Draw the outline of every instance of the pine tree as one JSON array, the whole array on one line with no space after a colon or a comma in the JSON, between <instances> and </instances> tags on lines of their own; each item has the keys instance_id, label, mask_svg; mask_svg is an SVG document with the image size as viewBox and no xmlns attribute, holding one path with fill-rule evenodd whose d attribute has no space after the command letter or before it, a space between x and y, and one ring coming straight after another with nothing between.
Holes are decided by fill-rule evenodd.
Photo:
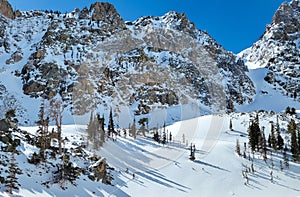
<instances>
[{"instance_id":1,"label":"pine tree","mask_svg":"<svg viewBox=\"0 0 300 197\"><path fill-rule=\"evenodd\" d=\"M68 182L75 186L78 184L76 184L76 180L80 175L80 168L78 167L74 167L70 160L69 156L65 155L64 154L61 158L61 163L56 165L57 169L57 170L53 172L53 183L59 183L61 188L64 189L68 188L65 186L66 182Z\"/></svg>"},{"instance_id":2,"label":"pine tree","mask_svg":"<svg viewBox=\"0 0 300 197\"><path fill-rule=\"evenodd\" d=\"M270 131L271 135L270 137L271 147L275 150L277 150L277 143L274 131L274 126L272 122L271 124L271 133Z\"/></svg>"},{"instance_id":3,"label":"pine tree","mask_svg":"<svg viewBox=\"0 0 300 197\"><path fill-rule=\"evenodd\" d=\"M136 121L134 117L133 123L130 129L130 132L133 138L136 139Z\"/></svg>"},{"instance_id":4,"label":"pine tree","mask_svg":"<svg viewBox=\"0 0 300 197\"><path fill-rule=\"evenodd\" d=\"M297 139L296 128L296 124L294 120L292 119L288 125L288 132L290 133L291 137L291 150L293 157L295 161L298 159L299 151L298 143Z\"/></svg>"},{"instance_id":5,"label":"pine tree","mask_svg":"<svg viewBox=\"0 0 300 197\"><path fill-rule=\"evenodd\" d=\"M166 135L166 133L164 129L162 139L162 143L163 145L166 144L166 138L167 140Z\"/></svg>"},{"instance_id":6,"label":"pine tree","mask_svg":"<svg viewBox=\"0 0 300 197\"><path fill-rule=\"evenodd\" d=\"M23 174L22 173L17 164L15 158L15 154L18 154L17 147L20 143L19 140L14 139L9 146L11 146L11 157L9 167L9 174L6 179L5 182L5 186L8 188L7 191L10 194L12 194L13 190L18 190L19 187L17 175Z\"/></svg>"},{"instance_id":7,"label":"pine tree","mask_svg":"<svg viewBox=\"0 0 300 197\"><path fill-rule=\"evenodd\" d=\"M277 146L278 150L282 150L284 145L284 140L280 134L277 136Z\"/></svg>"},{"instance_id":8,"label":"pine tree","mask_svg":"<svg viewBox=\"0 0 300 197\"><path fill-rule=\"evenodd\" d=\"M296 131L294 129L291 134L291 150L294 160L296 161L298 158L299 149L297 139Z\"/></svg>"},{"instance_id":9,"label":"pine tree","mask_svg":"<svg viewBox=\"0 0 300 197\"><path fill-rule=\"evenodd\" d=\"M262 135L262 149L264 161L268 160L267 159L267 145L265 135L263 130Z\"/></svg>"},{"instance_id":10,"label":"pine tree","mask_svg":"<svg viewBox=\"0 0 300 197\"><path fill-rule=\"evenodd\" d=\"M232 132L233 130L232 120L230 118L229 126L229 128Z\"/></svg>"},{"instance_id":11,"label":"pine tree","mask_svg":"<svg viewBox=\"0 0 300 197\"><path fill-rule=\"evenodd\" d=\"M288 149L286 145L283 150L283 157L284 163L287 169L288 167L289 169L289 160L287 156L287 153L286 153Z\"/></svg>"},{"instance_id":12,"label":"pine tree","mask_svg":"<svg viewBox=\"0 0 300 197\"><path fill-rule=\"evenodd\" d=\"M227 111L230 112L234 112L235 110L234 105L232 99L233 98L229 98L227 101Z\"/></svg>"},{"instance_id":13,"label":"pine tree","mask_svg":"<svg viewBox=\"0 0 300 197\"><path fill-rule=\"evenodd\" d=\"M296 124L294 120L292 118L288 125L288 133L290 134L294 131L296 130Z\"/></svg>"},{"instance_id":14,"label":"pine tree","mask_svg":"<svg viewBox=\"0 0 300 197\"><path fill-rule=\"evenodd\" d=\"M112 111L112 107L110 110L109 120L108 127L108 136L111 137L115 132L114 127L113 116Z\"/></svg>"},{"instance_id":15,"label":"pine tree","mask_svg":"<svg viewBox=\"0 0 300 197\"><path fill-rule=\"evenodd\" d=\"M101 118L100 119L100 115L98 120L100 125L99 127L100 131L101 138L100 136L100 139L103 144L105 141L105 128L104 130L105 122L104 116L103 114Z\"/></svg>"},{"instance_id":16,"label":"pine tree","mask_svg":"<svg viewBox=\"0 0 300 197\"><path fill-rule=\"evenodd\" d=\"M269 133L268 137L268 141L267 139L268 143L268 145L271 149L272 146L271 141L271 135Z\"/></svg>"},{"instance_id":17,"label":"pine tree","mask_svg":"<svg viewBox=\"0 0 300 197\"><path fill-rule=\"evenodd\" d=\"M195 151L196 153L195 143L194 146L191 142L190 151L190 160L194 161L195 159Z\"/></svg>"},{"instance_id":18,"label":"pine tree","mask_svg":"<svg viewBox=\"0 0 300 197\"><path fill-rule=\"evenodd\" d=\"M291 115L295 115L296 114L296 110L293 106L293 108L291 108L291 112L290 113Z\"/></svg>"},{"instance_id":19,"label":"pine tree","mask_svg":"<svg viewBox=\"0 0 300 197\"><path fill-rule=\"evenodd\" d=\"M13 190L18 190L19 186L18 185L18 179L16 175L19 174L21 174L21 172L16 163L15 164L15 159L14 152L12 152L11 155L11 162L9 168L9 174L6 179L5 184L6 187L8 188L7 191L10 194L12 194Z\"/></svg>"},{"instance_id":20,"label":"pine tree","mask_svg":"<svg viewBox=\"0 0 300 197\"><path fill-rule=\"evenodd\" d=\"M62 152L62 135L61 137L62 131L62 121L64 109L65 107L60 100L59 100L54 99L50 101L50 107L51 107L50 111L50 115L53 120L55 123L57 130L57 138L59 146L59 153L61 156Z\"/></svg>"},{"instance_id":21,"label":"pine tree","mask_svg":"<svg viewBox=\"0 0 300 197\"><path fill-rule=\"evenodd\" d=\"M39 136L38 143L38 144L40 148L40 156L42 160L45 160L45 149L49 148L50 146L50 138L49 134L48 127L50 120L48 116L46 116L46 110L45 101L43 98L42 100L38 116L38 120L36 122L39 128L37 132Z\"/></svg>"},{"instance_id":22,"label":"pine tree","mask_svg":"<svg viewBox=\"0 0 300 197\"><path fill-rule=\"evenodd\" d=\"M247 156L247 154L246 156L247 146L245 141L244 143L244 147L243 156L245 160Z\"/></svg>"},{"instance_id":23,"label":"pine tree","mask_svg":"<svg viewBox=\"0 0 300 197\"><path fill-rule=\"evenodd\" d=\"M288 106L285 111L286 114L290 114L291 112L291 110L289 106Z\"/></svg>"},{"instance_id":24,"label":"pine tree","mask_svg":"<svg viewBox=\"0 0 300 197\"><path fill-rule=\"evenodd\" d=\"M281 135L279 123L278 116L277 117L276 128L277 138L276 143L277 141L277 148L278 150L282 150L284 145L284 141Z\"/></svg>"},{"instance_id":25,"label":"pine tree","mask_svg":"<svg viewBox=\"0 0 300 197\"><path fill-rule=\"evenodd\" d=\"M240 157L241 155L240 148L240 144L238 138L236 141L236 152Z\"/></svg>"},{"instance_id":26,"label":"pine tree","mask_svg":"<svg viewBox=\"0 0 300 197\"><path fill-rule=\"evenodd\" d=\"M255 119L255 121L252 121L249 126L248 130L249 136L249 144L253 152L258 148L259 140L260 130L258 122L258 119Z\"/></svg>"}]
</instances>

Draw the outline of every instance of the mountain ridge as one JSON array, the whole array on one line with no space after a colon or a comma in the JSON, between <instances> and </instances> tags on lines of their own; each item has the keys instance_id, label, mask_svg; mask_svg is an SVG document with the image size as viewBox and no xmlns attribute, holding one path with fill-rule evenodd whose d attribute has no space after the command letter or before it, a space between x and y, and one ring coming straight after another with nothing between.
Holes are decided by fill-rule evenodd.
<instances>
[{"instance_id":1,"label":"mountain ridge","mask_svg":"<svg viewBox=\"0 0 300 197\"><path fill-rule=\"evenodd\" d=\"M88 114L92 110L108 110L115 105L114 111L118 114L125 107L131 117L138 115L146 116L158 108L167 109L192 103L196 104L202 112L197 112L196 114L233 110L233 104L250 103L255 93L253 83L246 74L247 68L237 56L227 51L205 32L197 29L193 23L189 21L185 15L171 11L160 17L143 17L132 22L125 22L111 4L98 2L91 5L90 8L76 9L72 12L64 14L56 11L36 11L18 12L15 19L1 23L5 28L3 35L0 56L6 63L4 70L14 73L17 79L21 79L23 93L33 98L44 98L49 99L61 97L71 110L71 115L81 115ZM150 80L160 83L153 84L140 80L134 79L152 76L159 72L165 73L170 81L164 81L163 75ZM182 117L169 117L169 120L181 120ZM131 66L131 70L124 69L125 64ZM128 86L127 80L134 80L133 84ZM179 88L182 84L186 90L183 91ZM141 90L141 86L148 87ZM177 86L176 92L172 89Z\"/></svg>"}]
</instances>

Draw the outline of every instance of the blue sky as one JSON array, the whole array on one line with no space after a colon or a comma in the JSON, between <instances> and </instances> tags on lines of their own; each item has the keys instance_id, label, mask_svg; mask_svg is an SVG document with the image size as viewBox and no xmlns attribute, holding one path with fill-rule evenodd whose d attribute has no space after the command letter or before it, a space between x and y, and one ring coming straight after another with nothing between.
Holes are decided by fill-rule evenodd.
<instances>
[{"instance_id":1,"label":"blue sky","mask_svg":"<svg viewBox=\"0 0 300 197\"><path fill-rule=\"evenodd\" d=\"M141 16L151 15L155 16L159 16L171 10L173 10L181 13L184 12L192 22L194 22L198 29L205 30L220 44L228 50L237 53L253 44L261 35L264 32L266 25L270 23L276 10L284 0L199 0L117 0L106 0L114 5L123 18L131 21L136 19ZM58 10L63 13L71 11L77 8L89 7L91 3L96 2L95 0L9 0L13 8L25 11L34 9L41 10Z\"/></svg>"}]
</instances>

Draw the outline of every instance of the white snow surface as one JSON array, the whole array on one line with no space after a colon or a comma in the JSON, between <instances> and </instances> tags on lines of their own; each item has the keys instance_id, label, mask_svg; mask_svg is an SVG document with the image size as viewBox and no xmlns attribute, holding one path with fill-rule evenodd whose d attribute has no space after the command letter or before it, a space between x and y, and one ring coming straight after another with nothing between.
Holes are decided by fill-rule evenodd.
<instances>
[{"instance_id":1,"label":"white snow surface","mask_svg":"<svg viewBox=\"0 0 300 197\"><path fill-rule=\"evenodd\" d=\"M51 185L47 188L40 185L41 180L47 178L37 172L32 172L29 180L26 174L37 168L27 163L24 156L33 151L29 145L22 146L22 152L18 158L18 162L25 173L19 177L21 188L15 195L24 196L139 196L157 196L163 194L167 196L257 196L298 196L300 192L300 165L290 161L289 170L285 167L281 172L279 163L282 158L281 152L273 153L272 158L275 166L272 170L270 153L266 164L260 153L254 154L254 165L255 173L248 173L249 183L242 175L242 171L251 166L251 161L238 156L235 152L236 141L238 138L243 151L243 143L248 142L247 131L249 120L255 118L255 113L238 113L229 115L210 115L175 123L167 127L165 131L171 132L173 137L171 142L164 146L156 142L149 137L139 137L135 140L130 137L119 136L116 141L108 140L98 153L108 161L109 165L115 168L113 172L113 186L104 185L98 182L92 182L79 177L77 181L78 186L67 185L68 189L62 190L56 185ZM65 146L70 148L73 141L80 142L80 138L86 137L85 126L75 125L64 125L62 134L72 140ZM270 121L276 122L276 116L268 113L259 113L260 125L265 127L266 136L270 131ZM279 121L283 136L287 141L288 137L285 129L289 120L296 117L280 116ZM196 145L196 161L189 160L190 142ZM21 127L34 134L36 127ZM227 128L230 118L233 124L233 132ZM186 142L182 142L182 133L184 133ZM251 155L247 146L246 153ZM270 175L273 171L273 182ZM0 195L7 196L3 191Z\"/></svg>"},{"instance_id":2,"label":"white snow surface","mask_svg":"<svg viewBox=\"0 0 300 197\"><path fill-rule=\"evenodd\" d=\"M288 96L282 95L280 87L276 89L276 86L275 88L264 80L264 78L269 70L266 68L258 68L256 69L250 69L248 75L253 82L254 82L256 90L256 94L252 103L239 106L236 107L238 111L243 112L247 112L263 110L269 111L280 112L284 112L287 106L293 107L297 110L299 110L300 108L300 103L296 101L292 98Z\"/></svg>"}]
</instances>

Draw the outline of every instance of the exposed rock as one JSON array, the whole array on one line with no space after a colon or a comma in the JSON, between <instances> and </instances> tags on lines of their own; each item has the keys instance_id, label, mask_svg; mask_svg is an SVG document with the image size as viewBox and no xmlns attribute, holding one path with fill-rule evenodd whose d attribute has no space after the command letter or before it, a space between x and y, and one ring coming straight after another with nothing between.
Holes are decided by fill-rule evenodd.
<instances>
[{"instance_id":1,"label":"exposed rock","mask_svg":"<svg viewBox=\"0 0 300 197\"><path fill-rule=\"evenodd\" d=\"M22 58L23 54L19 51L16 51L16 52L12 54L11 58L6 61L6 64L11 64L16 63L22 60L23 56Z\"/></svg>"},{"instance_id":2,"label":"exposed rock","mask_svg":"<svg viewBox=\"0 0 300 197\"><path fill-rule=\"evenodd\" d=\"M294 1L290 3L284 2L279 8L276 12L274 16L272 21L272 25L283 23L285 27L284 30L286 32L291 34L296 32L300 30L299 15L300 17L298 9L300 9L300 6L299 1Z\"/></svg>"},{"instance_id":3,"label":"exposed rock","mask_svg":"<svg viewBox=\"0 0 300 197\"><path fill-rule=\"evenodd\" d=\"M89 12L93 13L92 14L92 20L95 21L103 21L109 23L112 27L113 28L118 28L122 29L125 28L125 24L124 21L118 13L112 4L100 2L96 2L90 6L90 8Z\"/></svg>"},{"instance_id":4,"label":"exposed rock","mask_svg":"<svg viewBox=\"0 0 300 197\"><path fill-rule=\"evenodd\" d=\"M13 19L14 19L14 13L12 8L10 4L7 0L0 0L0 14L1 14L8 18Z\"/></svg>"},{"instance_id":5,"label":"exposed rock","mask_svg":"<svg viewBox=\"0 0 300 197\"><path fill-rule=\"evenodd\" d=\"M25 84L23 87L24 94L29 95L33 95L33 93L41 92L45 90L45 86L42 85L37 82L36 82L32 80L30 81L28 82L30 83Z\"/></svg>"},{"instance_id":6,"label":"exposed rock","mask_svg":"<svg viewBox=\"0 0 300 197\"><path fill-rule=\"evenodd\" d=\"M299 73L300 65L300 41L299 43L300 35L300 0L294 0L289 3L285 2L279 7L274 16L271 24L267 26L267 30L255 44L250 48L244 51L243 53L248 62L254 63L259 66L268 68L269 70L264 79L269 83L282 92L282 94L296 98L297 94L300 90L300 71Z\"/></svg>"}]
</instances>

